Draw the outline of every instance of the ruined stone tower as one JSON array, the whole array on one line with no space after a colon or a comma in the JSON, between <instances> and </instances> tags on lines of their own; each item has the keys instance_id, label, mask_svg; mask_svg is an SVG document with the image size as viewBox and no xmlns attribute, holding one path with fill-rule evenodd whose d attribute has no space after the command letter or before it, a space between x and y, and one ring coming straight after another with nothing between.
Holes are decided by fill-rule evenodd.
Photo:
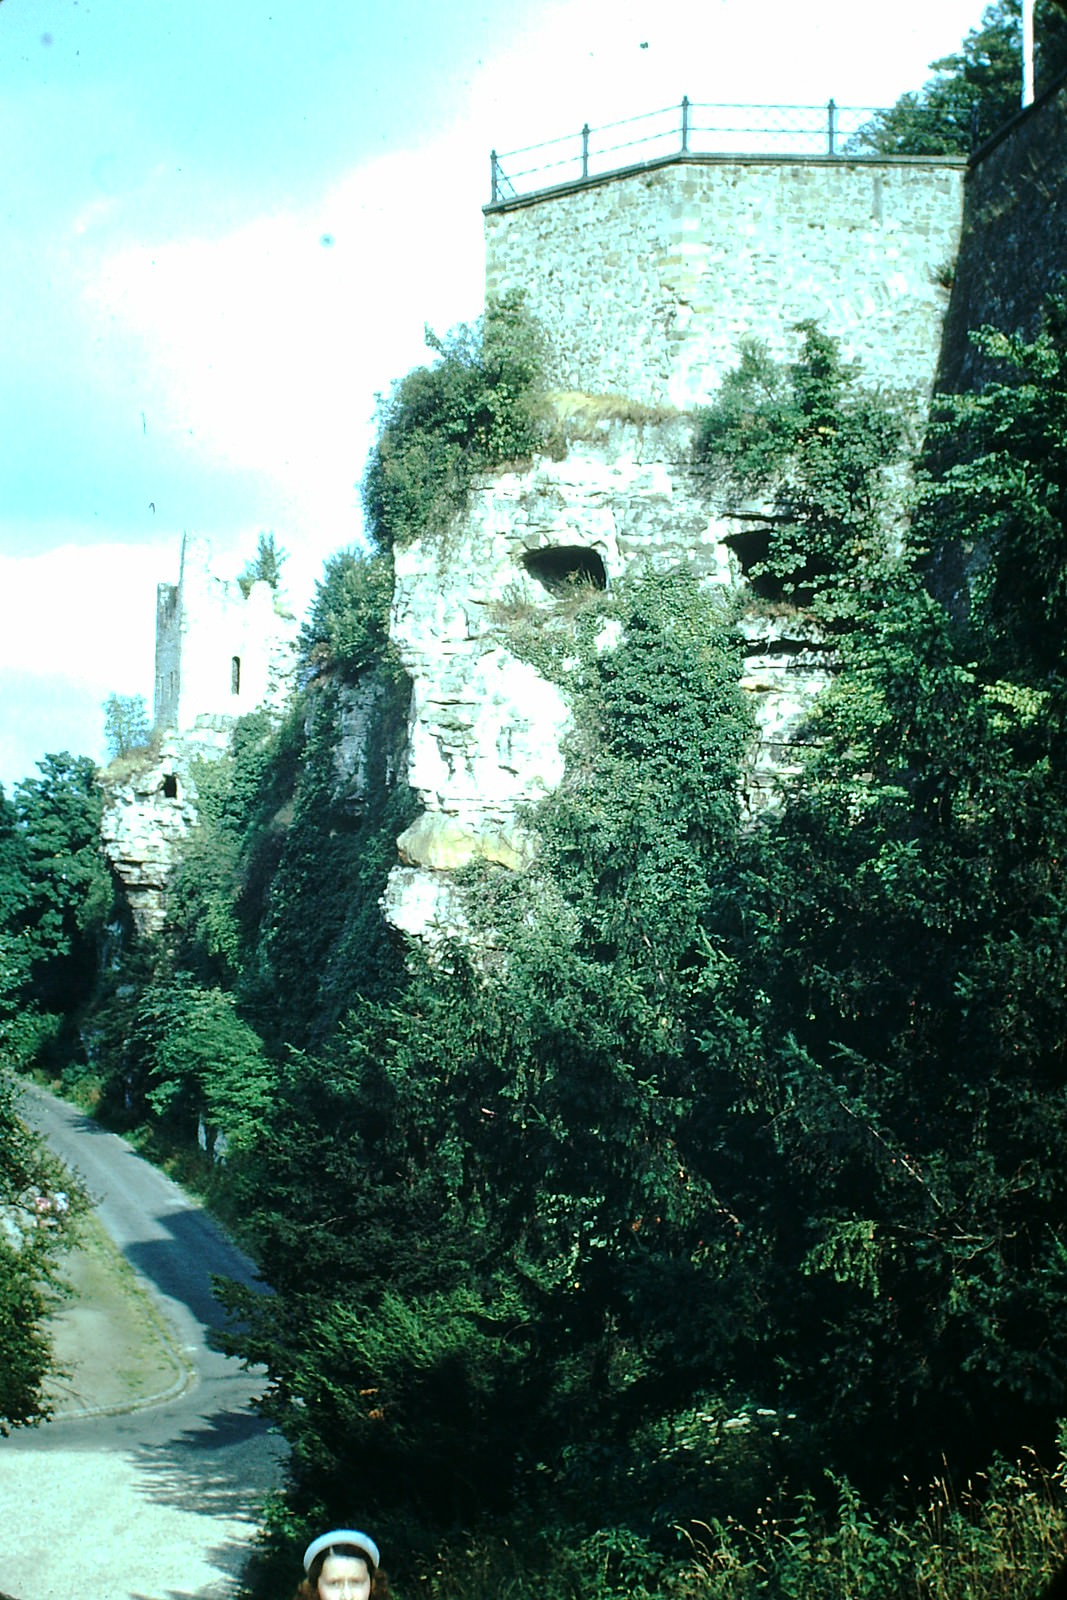
<instances>
[{"instance_id":1,"label":"ruined stone tower","mask_svg":"<svg viewBox=\"0 0 1067 1600\"><path fill-rule=\"evenodd\" d=\"M184 731L233 720L257 708L279 708L291 688L294 670L296 622L276 609L274 592L264 580L252 585L247 598L237 580L215 577L211 570L211 545L206 539L184 537L178 584L160 583L157 590L154 717L156 729Z\"/></svg>"}]
</instances>

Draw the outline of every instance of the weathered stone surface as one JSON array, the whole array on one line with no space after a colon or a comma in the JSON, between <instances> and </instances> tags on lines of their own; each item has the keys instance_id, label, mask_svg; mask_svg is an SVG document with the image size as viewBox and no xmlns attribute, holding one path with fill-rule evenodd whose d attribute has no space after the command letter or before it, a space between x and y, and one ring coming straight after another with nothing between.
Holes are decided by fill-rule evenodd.
<instances>
[{"instance_id":1,"label":"weathered stone surface","mask_svg":"<svg viewBox=\"0 0 1067 1600\"><path fill-rule=\"evenodd\" d=\"M274 594L267 582L255 582L246 597L237 581L218 578L211 570L211 546L204 538L183 538L178 583L157 586L155 727L164 740L156 756L126 777L104 776L105 810L101 833L106 854L126 890L137 930L143 935L156 935L164 924L167 889L182 842L196 819L194 763L226 754L238 719L261 708L279 716L291 700L296 678L297 619L276 608Z\"/></svg>"},{"instance_id":2,"label":"weathered stone surface","mask_svg":"<svg viewBox=\"0 0 1067 1600\"><path fill-rule=\"evenodd\" d=\"M399 858L405 866L422 867L437 871L456 871L477 857L515 870L529 863L534 853L534 839L529 831L518 827L498 832L476 832L455 817L439 812L425 812L397 838Z\"/></svg>"},{"instance_id":3,"label":"weathered stone surface","mask_svg":"<svg viewBox=\"0 0 1067 1600\"><path fill-rule=\"evenodd\" d=\"M523 820L526 810L558 785L564 772L564 742L571 719L565 684L550 681L518 655L514 629L565 628L569 608L582 601L565 578L569 563L607 588L643 566L666 570L681 566L723 595L736 593L743 581L727 540L735 526L710 516L701 489L689 468L692 422L681 416L641 423L587 417L565 460L538 459L524 472L502 472L476 487L465 517L396 551L392 638L412 682L406 776L424 811L398 841L400 864L391 875L382 907L393 926L421 936L462 926L461 903L446 876L477 858L519 869L531 860L535 843ZM745 797L754 810L771 799L774 771L795 766L809 702L827 680L829 668L818 642L796 633L796 619L760 619L745 624L750 648L743 685L752 693L760 739ZM620 623L610 618L600 632L598 649L617 647Z\"/></svg>"},{"instance_id":4,"label":"weathered stone surface","mask_svg":"<svg viewBox=\"0 0 1067 1600\"><path fill-rule=\"evenodd\" d=\"M774 803L780 782L797 773L804 751L812 744L811 712L816 701L832 677L834 662L830 651L808 621L798 617L754 615L743 618L739 629L745 644L744 670L739 686L750 697L759 735L744 780L744 801L749 813L756 813Z\"/></svg>"},{"instance_id":5,"label":"weathered stone surface","mask_svg":"<svg viewBox=\"0 0 1067 1600\"><path fill-rule=\"evenodd\" d=\"M224 579L213 573L211 546L205 538L183 537L178 583L161 583L157 590L154 725L159 729L187 731L207 717L229 717L232 721L261 706L278 711L291 696L295 674L298 621L277 607L275 594L266 582L253 583L246 597L237 579Z\"/></svg>"},{"instance_id":6,"label":"weathered stone surface","mask_svg":"<svg viewBox=\"0 0 1067 1600\"><path fill-rule=\"evenodd\" d=\"M397 867L390 874L381 904L386 920L400 932L419 939L431 947L445 940L465 936L469 926L458 889L447 875L406 867Z\"/></svg>"},{"instance_id":7,"label":"weathered stone surface","mask_svg":"<svg viewBox=\"0 0 1067 1600\"><path fill-rule=\"evenodd\" d=\"M136 930L141 936L156 936L163 927L168 889L180 848L196 819L196 791L193 770L195 760L216 758L228 748L229 732L206 728L164 740L157 755L127 777L116 780L104 776L104 809L100 832L105 853L126 891Z\"/></svg>"},{"instance_id":8,"label":"weathered stone surface","mask_svg":"<svg viewBox=\"0 0 1067 1600\"><path fill-rule=\"evenodd\" d=\"M839 340L847 357L860 360L870 379L929 393L935 373L948 283L959 242L966 163L962 158L836 159L725 156L683 159L485 208L487 297L520 287L551 338L562 385L685 407L708 400L736 361L740 339L755 335L778 357L790 357L793 325L810 318Z\"/></svg>"},{"instance_id":9,"label":"weathered stone surface","mask_svg":"<svg viewBox=\"0 0 1067 1600\"><path fill-rule=\"evenodd\" d=\"M1045 296L1059 289L1067 272L1067 80L1062 79L978 151L967 183L964 229L953 281L939 376L940 388L963 392L1004 376L1001 366L972 343L969 332L986 324L1030 339L1038 332Z\"/></svg>"}]
</instances>

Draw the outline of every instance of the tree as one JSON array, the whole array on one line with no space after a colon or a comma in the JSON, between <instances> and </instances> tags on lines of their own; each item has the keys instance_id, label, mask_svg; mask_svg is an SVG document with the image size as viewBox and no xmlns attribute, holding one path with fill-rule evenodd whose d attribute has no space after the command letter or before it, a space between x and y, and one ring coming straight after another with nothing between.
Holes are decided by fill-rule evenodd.
<instances>
[{"instance_id":1,"label":"tree","mask_svg":"<svg viewBox=\"0 0 1067 1600\"><path fill-rule=\"evenodd\" d=\"M766 1363L760 1387L776 1379L799 1414L819 1417L824 1455L884 1491L892 1471L931 1472L941 1454L961 1475L1026 1443L1049 1447L1067 1356L1056 1318L1065 1283L1067 1016L1062 958L1067 908L1060 865L1067 840L1062 734L1062 599L1065 565L1062 307L1054 301L1044 333L1034 343L981 335L1008 362L1006 382L943 404L914 537L837 638L842 670L818 709L816 753L778 818L745 838L731 886L737 921L718 954L703 1042L720 1121L724 1203L753 1241L766 1344L755 1329L746 1360ZM970 540L973 606L963 626L921 584L928 547Z\"/></svg>"},{"instance_id":2,"label":"tree","mask_svg":"<svg viewBox=\"0 0 1067 1600\"><path fill-rule=\"evenodd\" d=\"M5 1225L0 1233L0 1434L7 1434L12 1427L36 1423L48 1416L51 1410L44 1383L56 1370L48 1320L59 1292L57 1267L60 1255L70 1242L75 1217L85 1208L81 1189L18 1117L15 1085L7 1072L0 1072L0 1211ZM66 1203L57 1208L53 1198L61 1191Z\"/></svg>"},{"instance_id":3,"label":"tree","mask_svg":"<svg viewBox=\"0 0 1067 1600\"><path fill-rule=\"evenodd\" d=\"M259 581L265 581L276 594L279 590L282 567L287 559L287 553L276 545L273 531L259 533L256 557L246 563L237 581L243 593L247 599L253 585Z\"/></svg>"},{"instance_id":4,"label":"tree","mask_svg":"<svg viewBox=\"0 0 1067 1600\"><path fill-rule=\"evenodd\" d=\"M940 397L934 409L925 491L917 516L917 533L935 556L961 555L967 572L962 598L969 616L971 642L1005 675L1038 691L1055 690L1062 704L1064 673L1063 640L1067 633L1067 296L1060 294L1047 299L1041 331L1033 341L987 328L973 335L986 357L998 364L998 375L975 394Z\"/></svg>"},{"instance_id":5,"label":"tree","mask_svg":"<svg viewBox=\"0 0 1067 1600\"><path fill-rule=\"evenodd\" d=\"M311 607L299 634L299 649L302 674L306 680L325 672L336 673L352 683L369 667L385 662L388 652L389 615L393 589L392 559L388 552L369 553L348 548L327 559L323 576L317 583Z\"/></svg>"},{"instance_id":6,"label":"tree","mask_svg":"<svg viewBox=\"0 0 1067 1600\"><path fill-rule=\"evenodd\" d=\"M0 1000L6 1012L2 1027L11 1048L17 1035L24 1040L31 1059L37 1047L32 1019L51 1014L62 1029L70 1028L90 995L97 975L101 945L113 905L113 883L101 849L99 831L102 802L93 761L66 753L47 755L38 765L40 776L17 784L12 801L0 807L0 933L8 955L8 974Z\"/></svg>"},{"instance_id":7,"label":"tree","mask_svg":"<svg viewBox=\"0 0 1067 1600\"><path fill-rule=\"evenodd\" d=\"M854 140L855 149L891 155L968 153L981 139L991 135L1020 109L1022 76L1021 0L998 0L986 8L980 26L969 32L960 51L930 64L936 75L920 91L905 93L891 109L877 115ZM1036 0L1034 14L1036 87L1039 93L1067 70L1067 16L1053 0Z\"/></svg>"},{"instance_id":8,"label":"tree","mask_svg":"<svg viewBox=\"0 0 1067 1600\"><path fill-rule=\"evenodd\" d=\"M211 1143L219 1132L225 1136L228 1153L245 1151L262 1137L276 1089L276 1073L253 1029L238 1017L231 997L217 989L203 990L183 975L153 983L141 997L130 1034L128 1060L131 1076L139 1084L153 1110L193 1139L202 1125Z\"/></svg>"},{"instance_id":9,"label":"tree","mask_svg":"<svg viewBox=\"0 0 1067 1600\"><path fill-rule=\"evenodd\" d=\"M105 736L111 758L124 757L136 750L145 748L149 744L151 730L144 696L122 696L112 693L104 703Z\"/></svg>"}]
</instances>

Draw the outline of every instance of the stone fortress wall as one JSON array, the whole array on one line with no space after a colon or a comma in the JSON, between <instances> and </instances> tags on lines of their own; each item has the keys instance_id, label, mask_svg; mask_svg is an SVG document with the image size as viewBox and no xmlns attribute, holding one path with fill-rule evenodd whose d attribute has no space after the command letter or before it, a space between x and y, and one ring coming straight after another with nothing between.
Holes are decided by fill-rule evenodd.
<instances>
[{"instance_id":1,"label":"stone fortress wall","mask_svg":"<svg viewBox=\"0 0 1067 1600\"><path fill-rule=\"evenodd\" d=\"M969 340L968 331L986 325L1032 337L1038 329L1043 301L1050 292L1067 284L1067 78L1063 78L976 153L966 186L964 226L946 326L938 387L953 391L966 391L993 374L993 369Z\"/></svg>"},{"instance_id":2,"label":"stone fortress wall","mask_svg":"<svg viewBox=\"0 0 1067 1600\"><path fill-rule=\"evenodd\" d=\"M929 396L934 387L961 240L966 188L977 180L964 158L912 159L677 157L486 206L486 299L520 287L552 342L559 388L685 411L711 398L746 336L756 336L780 359L796 354L795 323L815 319L861 367L865 381ZM692 418L668 412L633 425L609 420L561 462L538 460L523 472L490 475L451 535L450 559L442 563L434 538L418 539L397 554L392 636L413 684L406 778L425 809L403 837L383 904L392 925L419 936L464 923L450 871L474 855L518 865L529 845L521 828L524 808L559 781L567 697L512 655L500 610L520 599L551 624L556 601L537 578L547 557L598 572L608 588L633 564L685 565L713 589L745 592L734 552L738 524L711 511L688 471ZM776 781L795 768L806 739L810 708L833 671L826 650L796 617L762 614L750 603L743 624L745 659L741 684L753 707L758 737L744 796L750 811L771 803ZM996 257L997 239L987 238L980 248Z\"/></svg>"},{"instance_id":3,"label":"stone fortress wall","mask_svg":"<svg viewBox=\"0 0 1067 1600\"><path fill-rule=\"evenodd\" d=\"M521 287L530 309L547 329L556 355L558 387L684 408L709 400L726 372L736 366L740 339L755 335L780 359L794 354L793 326L810 318L839 340L846 357L860 360L867 381L929 394L933 383L962 224L965 158L716 157L691 154L485 206L486 299Z\"/></svg>"},{"instance_id":4,"label":"stone fortress wall","mask_svg":"<svg viewBox=\"0 0 1067 1600\"><path fill-rule=\"evenodd\" d=\"M780 359L795 354L794 324L810 317L835 336L869 381L928 395L934 385L963 387L976 380L963 329L986 321L1031 332L1039 300L1067 268L1067 86L1061 84L976 159L677 157L485 207L487 298L521 287L556 348L559 387L684 412L711 397L747 335L757 337ZM710 516L687 471L692 419L679 415L629 422L605 420L560 462L541 458L520 472L487 475L450 537L449 559L429 534L398 552L391 635L413 683L404 775L424 809L402 838L382 907L393 926L420 937L465 923L452 873L473 856L519 867L533 846L522 825L525 809L561 780L567 697L512 651L506 618L518 607L552 625L557 603L548 575L568 560L609 587L631 564L684 565L726 592L740 584L731 519ZM187 540L178 585L160 584L157 612L156 726L174 731L155 766L114 801L106 843L145 931L161 927L172 849L192 817L190 751L202 740L222 741L238 714L285 698L295 625L287 638L265 585L248 596L212 576L206 541ZM817 640L792 637L790 622L749 612L742 688L751 695L759 732L747 802L758 810L804 744L808 708L832 669ZM356 794L363 780L367 718L360 685L349 694L354 734L338 752L339 780Z\"/></svg>"}]
</instances>

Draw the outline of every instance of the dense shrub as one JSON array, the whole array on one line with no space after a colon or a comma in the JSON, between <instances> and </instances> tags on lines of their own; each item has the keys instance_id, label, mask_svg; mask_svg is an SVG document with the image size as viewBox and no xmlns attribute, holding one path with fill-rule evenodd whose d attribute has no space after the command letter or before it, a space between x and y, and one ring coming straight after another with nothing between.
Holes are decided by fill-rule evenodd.
<instances>
[{"instance_id":1,"label":"dense shrub","mask_svg":"<svg viewBox=\"0 0 1067 1600\"><path fill-rule=\"evenodd\" d=\"M380 409L377 440L364 478L363 495L368 531L378 549L385 551L422 533L440 534L465 503L473 476L481 470L529 458L546 436L542 397L546 357L543 337L523 308L522 295L510 293L489 305L483 318L473 325L462 325L442 339L427 330L427 343L437 357L435 364L412 371L396 385Z\"/></svg>"},{"instance_id":2,"label":"dense shrub","mask_svg":"<svg viewBox=\"0 0 1067 1600\"><path fill-rule=\"evenodd\" d=\"M372 665L387 660L389 619L393 588L392 556L382 551L372 554L353 549L337 552L326 561L323 577L318 581L309 613L302 626L299 639L300 666L305 681L330 672L351 683Z\"/></svg>"},{"instance_id":3,"label":"dense shrub","mask_svg":"<svg viewBox=\"0 0 1067 1600\"><path fill-rule=\"evenodd\" d=\"M855 369L843 364L836 342L808 321L794 329L801 342L796 359L786 366L774 361L757 341L743 343L739 366L725 378L713 403L699 412L693 450L693 468L720 509L737 514L750 531L733 538L742 562L758 594L814 607L821 624L852 626L886 576L898 552L903 511L900 469L907 458L908 430L906 409L900 401L860 387Z\"/></svg>"}]
</instances>

